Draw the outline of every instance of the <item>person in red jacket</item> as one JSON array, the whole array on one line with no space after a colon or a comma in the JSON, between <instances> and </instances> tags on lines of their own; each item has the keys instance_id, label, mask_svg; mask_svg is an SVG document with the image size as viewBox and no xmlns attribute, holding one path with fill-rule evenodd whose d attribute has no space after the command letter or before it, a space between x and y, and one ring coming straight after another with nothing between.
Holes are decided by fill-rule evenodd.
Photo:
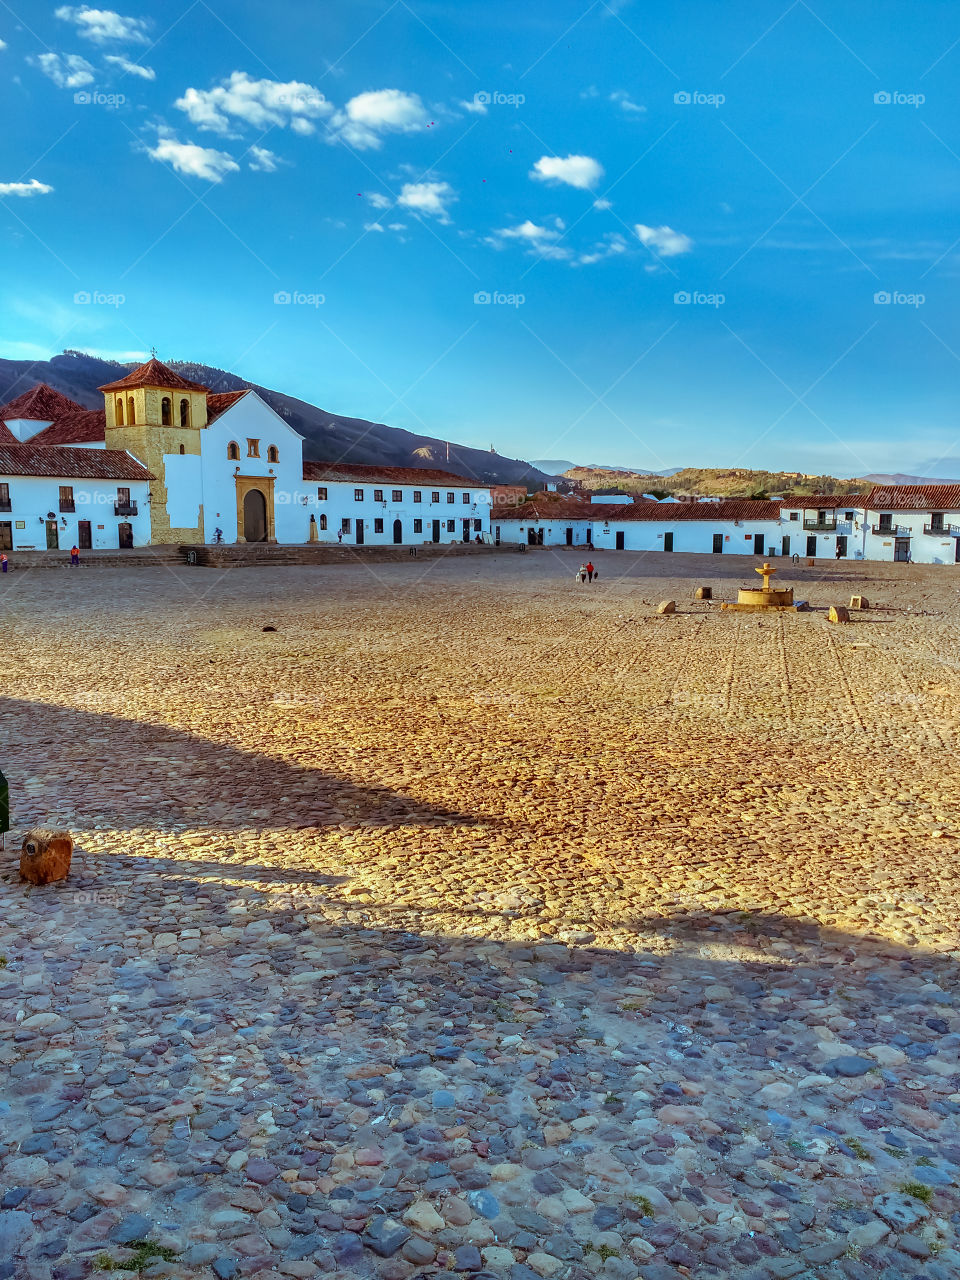
<instances>
[{"instance_id":1,"label":"person in red jacket","mask_svg":"<svg viewBox=\"0 0 960 1280\"><path fill-rule=\"evenodd\" d=\"M588 561L586 567L588 578L588 582L592 582L594 577L595 572L595 568L592 563L593 562Z\"/></svg>"},{"instance_id":2,"label":"person in red jacket","mask_svg":"<svg viewBox=\"0 0 960 1280\"><path fill-rule=\"evenodd\" d=\"M71 549L70 555L71 561L71 566L78 566L80 562L80 555L78 546L74 545Z\"/></svg>"}]
</instances>

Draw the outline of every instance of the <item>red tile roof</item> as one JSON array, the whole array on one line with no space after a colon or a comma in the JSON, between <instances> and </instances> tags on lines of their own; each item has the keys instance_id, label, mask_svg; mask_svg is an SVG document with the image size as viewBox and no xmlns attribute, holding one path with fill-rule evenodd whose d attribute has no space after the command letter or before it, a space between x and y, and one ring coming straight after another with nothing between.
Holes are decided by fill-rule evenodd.
<instances>
[{"instance_id":1,"label":"red tile roof","mask_svg":"<svg viewBox=\"0 0 960 1280\"><path fill-rule=\"evenodd\" d=\"M875 486L866 497L860 499L861 508L876 512L881 510L960 511L960 485L922 485L904 486Z\"/></svg>"},{"instance_id":2,"label":"red tile roof","mask_svg":"<svg viewBox=\"0 0 960 1280\"><path fill-rule=\"evenodd\" d=\"M461 476L440 470L312 461L304 461L303 474L305 481L339 481L372 483L378 481L428 485L433 484L468 488L487 489L487 486L478 481L471 481Z\"/></svg>"},{"instance_id":3,"label":"red tile roof","mask_svg":"<svg viewBox=\"0 0 960 1280\"><path fill-rule=\"evenodd\" d=\"M208 424L212 422L246 395L249 389L244 389L236 391L217 393L207 393L207 416Z\"/></svg>"},{"instance_id":4,"label":"red tile roof","mask_svg":"<svg viewBox=\"0 0 960 1280\"><path fill-rule=\"evenodd\" d=\"M148 480L155 478L140 462L124 451L75 448L65 449L43 448L28 444L0 447L0 475L57 477L67 479Z\"/></svg>"},{"instance_id":5,"label":"red tile roof","mask_svg":"<svg viewBox=\"0 0 960 1280\"><path fill-rule=\"evenodd\" d=\"M516 508L503 509L497 513L497 518L541 522L548 520L586 520L596 523L631 521L666 522L712 521L779 520L781 504L777 502L734 499L715 503L662 503L654 501L642 501L621 505L567 501L551 502L535 501Z\"/></svg>"},{"instance_id":6,"label":"red tile roof","mask_svg":"<svg viewBox=\"0 0 960 1280\"><path fill-rule=\"evenodd\" d=\"M75 444L98 443L105 441L105 413L103 409L93 410L78 409L59 417L50 425L29 439L28 443L41 447Z\"/></svg>"},{"instance_id":7,"label":"red tile roof","mask_svg":"<svg viewBox=\"0 0 960 1280\"><path fill-rule=\"evenodd\" d=\"M83 410L83 406L72 400L47 384L40 382L24 393L0 407L0 422L18 419L28 419L52 422L65 414Z\"/></svg>"},{"instance_id":8,"label":"red tile roof","mask_svg":"<svg viewBox=\"0 0 960 1280\"><path fill-rule=\"evenodd\" d=\"M154 357L120 380L100 387L101 392L143 387L158 387L197 391L207 391L206 387L196 382L183 378L167 366Z\"/></svg>"},{"instance_id":9,"label":"red tile roof","mask_svg":"<svg viewBox=\"0 0 960 1280\"><path fill-rule=\"evenodd\" d=\"M834 494L832 495L796 495L779 500L778 504L781 508L799 510L836 509L841 508L854 509L863 504L865 494Z\"/></svg>"}]
</instances>

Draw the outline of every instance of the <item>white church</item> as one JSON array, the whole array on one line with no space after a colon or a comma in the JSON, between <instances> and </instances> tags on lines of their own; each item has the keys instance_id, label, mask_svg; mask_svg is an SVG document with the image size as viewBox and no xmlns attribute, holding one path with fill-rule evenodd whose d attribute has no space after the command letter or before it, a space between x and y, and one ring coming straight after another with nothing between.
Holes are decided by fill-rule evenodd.
<instances>
[{"instance_id":1,"label":"white church","mask_svg":"<svg viewBox=\"0 0 960 1280\"><path fill-rule=\"evenodd\" d=\"M490 535L491 490L443 470L384 467L336 462L303 462L303 438L252 389L215 394L153 358L120 380L103 386L104 409L88 410L43 383L0 408L0 550L137 547L151 544L229 542L395 544L474 542Z\"/></svg>"}]
</instances>

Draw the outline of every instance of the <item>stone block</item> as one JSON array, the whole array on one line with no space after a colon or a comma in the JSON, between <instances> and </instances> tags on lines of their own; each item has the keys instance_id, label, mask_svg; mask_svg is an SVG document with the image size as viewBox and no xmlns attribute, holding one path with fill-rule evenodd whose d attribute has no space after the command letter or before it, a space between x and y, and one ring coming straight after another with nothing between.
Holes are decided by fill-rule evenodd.
<instances>
[{"instance_id":1,"label":"stone block","mask_svg":"<svg viewBox=\"0 0 960 1280\"><path fill-rule=\"evenodd\" d=\"M852 610L865 610L869 607L867 598L862 595L851 595L848 608Z\"/></svg>"},{"instance_id":2,"label":"stone block","mask_svg":"<svg viewBox=\"0 0 960 1280\"><path fill-rule=\"evenodd\" d=\"M831 606L828 613L828 619L831 623L840 624L849 623L849 612L844 606Z\"/></svg>"},{"instance_id":3,"label":"stone block","mask_svg":"<svg viewBox=\"0 0 960 1280\"><path fill-rule=\"evenodd\" d=\"M672 600L668 600L660 603L657 607L657 614L662 615L675 613L676 609L676 602Z\"/></svg>"},{"instance_id":4,"label":"stone block","mask_svg":"<svg viewBox=\"0 0 960 1280\"><path fill-rule=\"evenodd\" d=\"M702 600L712 600L712 588L701 586L696 589L695 594L695 599Z\"/></svg>"}]
</instances>

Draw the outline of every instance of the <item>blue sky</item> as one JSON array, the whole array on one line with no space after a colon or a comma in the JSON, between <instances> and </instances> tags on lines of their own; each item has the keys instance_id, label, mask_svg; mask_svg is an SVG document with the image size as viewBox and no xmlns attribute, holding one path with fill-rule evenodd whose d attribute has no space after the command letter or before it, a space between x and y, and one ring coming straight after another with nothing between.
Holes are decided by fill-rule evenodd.
<instances>
[{"instance_id":1,"label":"blue sky","mask_svg":"<svg viewBox=\"0 0 960 1280\"><path fill-rule=\"evenodd\" d=\"M708 2L456 3L355 0L322 4L169 0L111 10L19 0L0 8L0 171L0 355L44 358L64 348L200 360L341 412L520 456L651 467L724 464L849 475L917 467L960 455L958 269L960 12L950 2L889 0L723 6Z\"/></svg>"}]
</instances>

